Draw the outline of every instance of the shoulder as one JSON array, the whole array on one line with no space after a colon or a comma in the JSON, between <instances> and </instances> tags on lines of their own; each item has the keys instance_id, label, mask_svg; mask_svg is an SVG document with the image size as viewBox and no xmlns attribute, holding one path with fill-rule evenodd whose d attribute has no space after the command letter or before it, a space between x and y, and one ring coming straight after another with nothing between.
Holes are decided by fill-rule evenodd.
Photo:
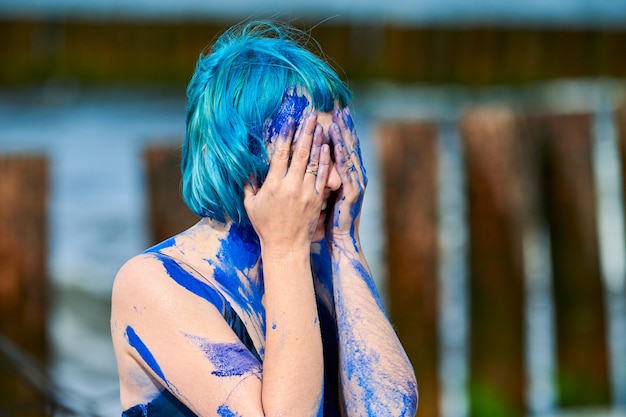
<instances>
[{"instance_id":1,"label":"shoulder","mask_svg":"<svg viewBox=\"0 0 626 417\"><path fill-rule=\"evenodd\" d=\"M113 282L112 295L113 301L126 295L130 292L134 293L152 288L156 285L158 286L162 279L167 273L162 262L155 253L144 253L135 256L124 263L117 273ZM146 285L148 280L150 285Z\"/></svg>"}]
</instances>

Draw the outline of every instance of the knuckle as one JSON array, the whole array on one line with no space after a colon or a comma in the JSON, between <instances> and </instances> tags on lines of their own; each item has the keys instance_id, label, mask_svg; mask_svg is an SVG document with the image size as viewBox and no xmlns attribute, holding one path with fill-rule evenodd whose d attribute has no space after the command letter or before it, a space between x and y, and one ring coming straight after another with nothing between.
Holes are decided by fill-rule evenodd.
<instances>
[{"instance_id":1,"label":"knuckle","mask_svg":"<svg viewBox=\"0 0 626 417\"><path fill-rule=\"evenodd\" d=\"M281 160L288 160L290 156L290 151L288 147L277 147L274 152L274 157Z\"/></svg>"}]
</instances>

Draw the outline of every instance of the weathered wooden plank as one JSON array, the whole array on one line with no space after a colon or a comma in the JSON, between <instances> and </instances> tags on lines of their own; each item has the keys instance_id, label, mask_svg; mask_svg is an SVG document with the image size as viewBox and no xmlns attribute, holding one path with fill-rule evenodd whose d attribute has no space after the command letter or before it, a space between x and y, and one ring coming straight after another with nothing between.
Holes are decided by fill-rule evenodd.
<instances>
[{"instance_id":1,"label":"weathered wooden plank","mask_svg":"<svg viewBox=\"0 0 626 417\"><path fill-rule=\"evenodd\" d=\"M420 389L419 416L436 417L440 415L439 399L440 395L438 372L439 361L437 268L439 256L437 226L437 186L438 170L437 131L435 125L419 123L387 123L379 128L379 141L382 166L382 185L386 226L386 257L388 290L391 318L410 359L414 365Z\"/></svg>"},{"instance_id":2,"label":"weathered wooden plank","mask_svg":"<svg viewBox=\"0 0 626 417\"><path fill-rule=\"evenodd\" d=\"M180 188L182 175L180 170L181 146L154 145L146 148L144 153L148 199L148 206L149 238L152 243L157 243L174 235L188 228L199 220L198 216L191 212L182 199Z\"/></svg>"},{"instance_id":3,"label":"weathered wooden plank","mask_svg":"<svg viewBox=\"0 0 626 417\"><path fill-rule=\"evenodd\" d=\"M626 104L616 110L614 114L614 119L616 124L617 146L619 154L621 173L622 195L622 201L626 202ZM626 235L626 227L624 232Z\"/></svg>"},{"instance_id":4,"label":"weathered wooden plank","mask_svg":"<svg viewBox=\"0 0 626 417\"><path fill-rule=\"evenodd\" d=\"M461 131L465 148L466 180L468 193L470 332L470 373L469 377L470 415L479 417L490 416L526 416L525 392L526 382L524 347L525 347L523 241L523 206L521 192L521 182L522 170L518 137L518 125L513 113L501 108L478 108L467 113L461 122Z\"/></svg>"},{"instance_id":5,"label":"weathered wooden plank","mask_svg":"<svg viewBox=\"0 0 626 417\"><path fill-rule=\"evenodd\" d=\"M610 405L611 395L608 365L608 354L603 284L600 266L598 233L597 229L596 196L591 158L591 116L587 114L563 114L540 117L541 134L545 147L543 169L543 191L546 217L549 229L552 264L552 283L554 295L556 330L558 402L564 407Z\"/></svg>"},{"instance_id":6,"label":"weathered wooden plank","mask_svg":"<svg viewBox=\"0 0 626 417\"><path fill-rule=\"evenodd\" d=\"M48 302L47 239L48 164L46 158L39 156L0 156L0 332L26 352L42 362L46 362L48 346L46 332ZM45 402L43 397L22 381L16 380L16 375L0 373L0 403L9 409L20 410L19 416L45 416ZM1 368L11 369L11 366Z\"/></svg>"}]
</instances>

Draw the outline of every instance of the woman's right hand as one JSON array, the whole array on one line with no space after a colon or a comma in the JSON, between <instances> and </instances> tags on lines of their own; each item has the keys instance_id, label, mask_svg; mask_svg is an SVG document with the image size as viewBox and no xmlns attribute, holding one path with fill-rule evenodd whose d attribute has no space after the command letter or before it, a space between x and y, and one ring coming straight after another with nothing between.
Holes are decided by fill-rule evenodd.
<instances>
[{"instance_id":1,"label":"woman's right hand","mask_svg":"<svg viewBox=\"0 0 626 417\"><path fill-rule=\"evenodd\" d=\"M274 147L267 176L263 185L259 189L252 184L246 184L244 188L244 206L264 250L289 251L300 245L308 247L319 220L326 182L329 176L330 156L329 146L323 143L322 127L317 124L317 116L314 112L303 116L299 129L295 133L295 120L289 119L282 127L277 138L271 138ZM295 148L292 153L292 142L296 135Z\"/></svg>"}]
</instances>

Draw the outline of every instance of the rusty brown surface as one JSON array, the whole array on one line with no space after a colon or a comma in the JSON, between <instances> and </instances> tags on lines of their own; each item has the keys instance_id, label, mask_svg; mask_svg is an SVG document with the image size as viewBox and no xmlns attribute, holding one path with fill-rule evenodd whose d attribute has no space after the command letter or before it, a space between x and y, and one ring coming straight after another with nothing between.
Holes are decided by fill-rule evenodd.
<instances>
[{"instance_id":1,"label":"rusty brown surface","mask_svg":"<svg viewBox=\"0 0 626 417\"><path fill-rule=\"evenodd\" d=\"M439 318L438 303L439 292L437 282L439 251L438 247L437 214L438 151L436 126L430 124L410 123L390 123L380 127L378 136L381 159L386 238L386 262L391 319L415 369L420 391L420 403L417 416L440 416L439 396L440 391L438 371L439 359L438 322Z\"/></svg>"}]
</instances>

